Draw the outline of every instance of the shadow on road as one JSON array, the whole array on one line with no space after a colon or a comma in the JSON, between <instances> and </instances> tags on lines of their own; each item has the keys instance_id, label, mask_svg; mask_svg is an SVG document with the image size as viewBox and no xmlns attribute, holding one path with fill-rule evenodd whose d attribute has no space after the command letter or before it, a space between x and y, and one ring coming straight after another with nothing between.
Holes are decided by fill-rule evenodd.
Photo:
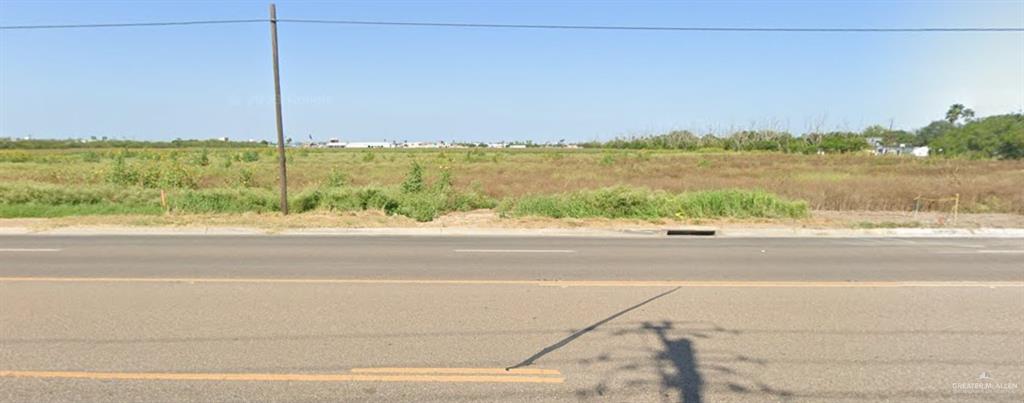
<instances>
[{"instance_id":1,"label":"shadow on road","mask_svg":"<svg viewBox=\"0 0 1024 403\"><path fill-rule=\"evenodd\" d=\"M671 322L664 322L658 325L644 323L642 327L655 333L664 348L656 357L659 363L658 368L663 388L678 393L679 401L687 403L697 403L702 402L703 379L697 368L697 361L692 342L686 338L672 339L666 334L671 327ZM666 370L666 365L671 371Z\"/></svg>"},{"instance_id":2,"label":"shadow on road","mask_svg":"<svg viewBox=\"0 0 1024 403\"><path fill-rule=\"evenodd\" d=\"M583 335L596 329L602 325L615 319L627 313L665 296L679 290L680 286L657 295L592 324L545 348L521 362L505 369L509 370L531 365L538 359L564 346Z\"/></svg>"}]
</instances>

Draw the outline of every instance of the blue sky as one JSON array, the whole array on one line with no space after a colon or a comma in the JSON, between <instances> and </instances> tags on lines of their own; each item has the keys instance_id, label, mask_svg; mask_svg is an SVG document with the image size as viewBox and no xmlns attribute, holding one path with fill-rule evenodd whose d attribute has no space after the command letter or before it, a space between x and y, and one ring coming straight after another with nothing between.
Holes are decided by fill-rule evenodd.
<instances>
[{"instance_id":1,"label":"blue sky","mask_svg":"<svg viewBox=\"0 0 1024 403\"><path fill-rule=\"evenodd\" d=\"M911 129L941 117L949 103L962 102L983 115L1020 111L1024 105L1024 33L751 33L576 31L370 27L281 23L279 34L286 134L296 139L337 137L352 140L589 140L678 129L721 132L754 127L803 132L813 128L857 130L873 123ZM267 24L74 30L0 31L0 136L67 137L107 136L140 139L202 138L269 139L274 137L272 78ZM453 1L368 2L277 1L279 18L609 25L825 27L1024 27L1024 1L699 2L475 2ZM266 18L267 1L59 2L3 0L0 4L0 25Z\"/></svg>"}]
</instances>

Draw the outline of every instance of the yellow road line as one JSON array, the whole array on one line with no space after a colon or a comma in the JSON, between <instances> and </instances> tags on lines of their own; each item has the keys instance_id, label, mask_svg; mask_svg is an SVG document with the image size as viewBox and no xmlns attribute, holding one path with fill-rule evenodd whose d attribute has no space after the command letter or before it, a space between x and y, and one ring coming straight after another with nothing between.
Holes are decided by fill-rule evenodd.
<instances>
[{"instance_id":1,"label":"yellow road line","mask_svg":"<svg viewBox=\"0 0 1024 403\"><path fill-rule=\"evenodd\" d=\"M357 373L375 373L408 374L495 374L499 375L503 374L508 375L561 375L560 371L551 369L516 368L512 369L498 368L399 368L377 367L375 368L353 368L350 372Z\"/></svg>"},{"instance_id":2,"label":"yellow road line","mask_svg":"<svg viewBox=\"0 0 1024 403\"><path fill-rule=\"evenodd\" d=\"M0 371L0 378L72 379L109 380L177 381L249 381L294 382L424 382L447 383L563 383L565 378L557 377L474 375L429 375L407 374L390 375L380 374L283 374L261 373L199 373L111 372L63 371Z\"/></svg>"},{"instance_id":3,"label":"yellow road line","mask_svg":"<svg viewBox=\"0 0 1024 403\"><path fill-rule=\"evenodd\" d=\"M605 280L431 280L405 279L307 279L291 278L287 279L267 278L131 278L109 277L0 277L0 283L33 282L78 283L185 283L208 284L228 283L233 284L329 284L352 285L377 284L448 285L520 285L562 287L752 287L756 288L777 287L820 288L824 287L853 288L944 287L1024 287L1024 282L1020 281L659 281Z\"/></svg>"}]
</instances>

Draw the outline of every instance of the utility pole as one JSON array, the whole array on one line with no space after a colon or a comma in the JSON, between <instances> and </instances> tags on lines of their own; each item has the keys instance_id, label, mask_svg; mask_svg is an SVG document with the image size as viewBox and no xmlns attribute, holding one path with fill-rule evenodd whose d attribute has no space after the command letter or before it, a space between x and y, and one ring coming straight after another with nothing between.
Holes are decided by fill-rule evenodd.
<instances>
[{"instance_id":1,"label":"utility pole","mask_svg":"<svg viewBox=\"0 0 1024 403\"><path fill-rule=\"evenodd\" d=\"M277 146L279 155L280 193L280 207L283 215L288 215L286 158L284 140L282 116L282 106L279 70L276 8L275 4L271 3L269 9L273 64L275 95L277 142Z\"/></svg>"}]
</instances>

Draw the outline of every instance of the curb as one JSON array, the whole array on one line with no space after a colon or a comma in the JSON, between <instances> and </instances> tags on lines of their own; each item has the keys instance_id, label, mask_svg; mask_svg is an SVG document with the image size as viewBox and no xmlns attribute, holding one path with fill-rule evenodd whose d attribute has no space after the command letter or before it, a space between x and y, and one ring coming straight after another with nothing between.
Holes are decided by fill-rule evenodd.
<instances>
[{"instance_id":1,"label":"curb","mask_svg":"<svg viewBox=\"0 0 1024 403\"><path fill-rule=\"evenodd\" d=\"M779 228L747 229L738 228L719 230L719 236L724 237L743 238L806 237L863 238L918 238L922 237L937 238L945 237L952 238L1024 238L1024 228L979 228L975 229L953 228L903 228L881 229L824 229L802 228Z\"/></svg>"},{"instance_id":2,"label":"curb","mask_svg":"<svg viewBox=\"0 0 1024 403\"><path fill-rule=\"evenodd\" d=\"M67 227L48 229L35 229L28 227L1 227L0 235L79 236L114 235L126 235L155 236L165 235L260 236L276 235L285 236L480 236L535 237L674 238L806 238L821 237L844 238L917 238L921 237L994 238L1024 238L1024 228L989 228L967 229L944 228L840 229L790 228L710 228L706 227L613 229L577 228L572 229L558 228L525 229L503 228L428 227L424 228L312 228L276 230L247 227ZM683 235L667 235L668 231L678 232ZM700 236L714 230L714 236Z\"/></svg>"}]
</instances>

